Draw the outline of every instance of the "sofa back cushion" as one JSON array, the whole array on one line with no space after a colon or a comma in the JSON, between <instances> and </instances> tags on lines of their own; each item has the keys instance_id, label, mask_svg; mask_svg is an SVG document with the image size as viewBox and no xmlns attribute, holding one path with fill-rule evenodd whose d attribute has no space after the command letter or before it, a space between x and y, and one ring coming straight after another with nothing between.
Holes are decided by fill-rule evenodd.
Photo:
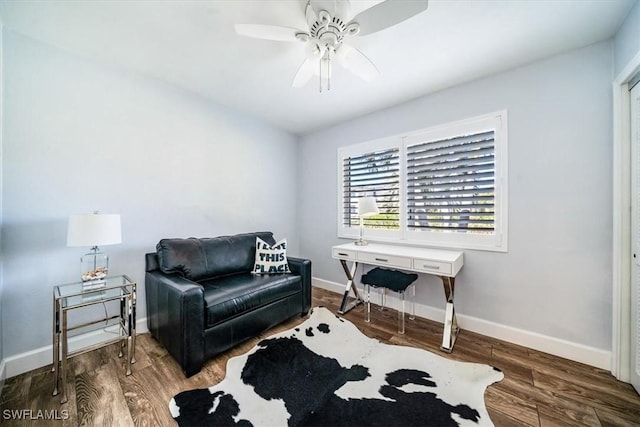
<instances>
[{"instance_id":1,"label":"sofa back cushion","mask_svg":"<svg viewBox=\"0 0 640 427\"><path fill-rule=\"evenodd\" d=\"M252 270L255 258L256 244L256 236L271 244L276 243L271 232L257 232L211 238L165 239L160 240L156 247L160 269L166 274L177 273L190 280L195 281L237 273L248 272Z\"/></svg>"}]
</instances>

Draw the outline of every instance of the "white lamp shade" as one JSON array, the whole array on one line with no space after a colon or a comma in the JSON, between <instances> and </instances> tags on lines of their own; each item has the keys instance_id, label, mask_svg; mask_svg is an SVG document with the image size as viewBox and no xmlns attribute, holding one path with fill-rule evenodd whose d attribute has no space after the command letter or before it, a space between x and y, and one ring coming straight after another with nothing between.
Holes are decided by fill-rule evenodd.
<instances>
[{"instance_id":1,"label":"white lamp shade","mask_svg":"<svg viewBox=\"0 0 640 427\"><path fill-rule=\"evenodd\" d=\"M369 197L363 197L358 199L358 216L363 218L368 217L379 214L379 210L376 201L375 197L367 196Z\"/></svg>"},{"instance_id":2,"label":"white lamp shade","mask_svg":"<svg viewBox=\"0 0 640 427\"><path fill-rule=\"evenodd\" d=\"M96 246L117 244L121 243L121 224L120 215L116 214L106 214L95 213L91 214L74 214L69 217L67 240L67 246L75 247L82 246L87 246L91 247Z\"/></svg>"}]
</instances>

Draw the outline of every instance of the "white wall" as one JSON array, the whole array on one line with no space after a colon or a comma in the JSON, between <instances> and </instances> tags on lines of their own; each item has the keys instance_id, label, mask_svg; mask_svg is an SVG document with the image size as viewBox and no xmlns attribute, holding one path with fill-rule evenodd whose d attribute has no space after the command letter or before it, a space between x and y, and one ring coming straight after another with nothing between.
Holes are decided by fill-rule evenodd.
<instances>
[{"instance_id":1,"label":"white wall","mask_svg":"<svg viewBox=\"0 0 640 427\"><path fill-rule=\"evenodd\" d=\"M456 282L456 309L459 315L546 337L579 347L584 346L606 357L611 348L612 142L611 105L612 47L610 42L603 42L422 98L305 136L300 145L301 167L299 177L299 213L301 253L313 259L313 276L325 281L344 283L344 275L339 263L331 258L330 246L346 242L337 238L337 193L336 172L338 147L505 109L509 115L509 253L465 251L465 264ZM439 279L422 275L418 287L418 303L443 309L444 295Z\"/></svg>"},{"instance_id":2,"label":"white wall","mask_svg":"<svg viewBox=\"0 0 640 427\"><path fill-rule=\"evenodd\" d=\"M112 274L127 273L140 284L138 318L146 317L144 290L144 253L153 251L158 240L165 237L213 236L247 231L272 230L277 238L288 237L292 254L297 252L296 215L297 138L162 83L83 60L5 30L4 49L4 151L3 164L4 222L2 232L4 267L4 292L2 303L3 356L7 358L51 345L52 312L51 294L54 285L79 279L79 258L86 249L65 247L68 214L96 211L122 214L123 244L103 248L111 257Z\"/></svg>"}]
</instances>

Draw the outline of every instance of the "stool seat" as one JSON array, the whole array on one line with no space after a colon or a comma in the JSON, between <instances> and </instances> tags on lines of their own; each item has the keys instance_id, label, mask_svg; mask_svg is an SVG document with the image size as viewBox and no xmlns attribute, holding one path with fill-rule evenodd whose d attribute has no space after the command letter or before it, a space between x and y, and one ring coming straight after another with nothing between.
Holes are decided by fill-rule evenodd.
<instances>
[{"instance_id":1,"label":"stool seat","mask_svg":"<svg viewBox=\"0 0 640 427\"><path fill-rule=\"evenodd\" d=\"M378 288L389 289L398 293L402 305L400 310L398 310L398 332L403 335L405 331L404 319L405 315L405 303L404 294L407 288L413 284L417 279L419 275L412 273L405 273L400 271L387 269L377 267L362 275L361 279L361 283L366 286L367 304L365 315L365 321L370 322L371 303L370 302L370 286ZM412 305L413 313L415 313L415 302L412 298ZM413 286L413 293L415 298L415 286ZM383 290L382 301L384 301L384 292ZM415 314L409 318L414 318ZM383 302L382 307L385 307Z\"/></svg>"},{"instance_id":2,"label":"stool seat","mask_svg":"<svg viewBox=\"0 0 640 427\"><path fill-rule=\"evenodd\" d=\"M413 273L406 273L399 271L386 269L377 267L362 276L361 283L377 287L383 287L397 292L406 290L418 277L418 275Z\"/></svg>"}]
</instances>

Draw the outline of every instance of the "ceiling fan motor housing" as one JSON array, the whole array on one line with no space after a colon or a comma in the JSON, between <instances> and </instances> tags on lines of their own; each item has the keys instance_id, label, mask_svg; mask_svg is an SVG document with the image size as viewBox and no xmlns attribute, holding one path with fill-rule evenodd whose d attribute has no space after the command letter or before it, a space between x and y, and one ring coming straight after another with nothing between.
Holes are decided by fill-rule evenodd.
<instances>
[{"instance_id":1,"label":"ceiling fan motor housing","mask_svg":"<svg viewBox=\"0 0 640 427\"><path fill-rule=\"evenodd\" d=\"M334 50L342 41L345 35L356 35L359 31L359 25L354 22L347 24L340 18L336 16L331 17L329 13L325 10L321 10L318 14L318 19L310 26L310 33L311 37L316 39L323 43L328 49Z\"/></svg>"}]
</instances>

